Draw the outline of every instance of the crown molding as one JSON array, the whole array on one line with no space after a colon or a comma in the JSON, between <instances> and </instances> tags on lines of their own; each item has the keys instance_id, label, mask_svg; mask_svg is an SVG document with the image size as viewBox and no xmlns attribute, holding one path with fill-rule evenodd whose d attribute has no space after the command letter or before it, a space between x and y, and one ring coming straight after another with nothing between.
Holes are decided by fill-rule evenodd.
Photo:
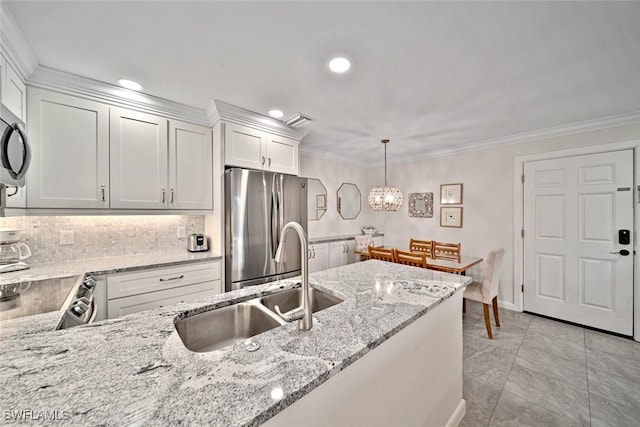
<instances>
[{"instance_id":1,"label":"crown molding","mask_svg":"<svg viewBox=\"0 0 640 427\"><path fill-rule=\"evenodd\" d=\"M26 40L7 7L0 2L0 51L10 63L22 80L26 80L27 77L32 74L38 66L37 58Z\"/></svg>"},{"instance_id":2,"label":"crown molding","mask_svg":"<svg viewBox=\"0 0 640 427\"><path fill-rule=\"evenodd\" d=\"M274 134L298 140L299 141L309 132L305 130L299 130L288 126L282 122L255 112L241 108L219 100L212 100L206 108L206 115L209 125L213 126L220 120L250 127Z\"/></svg>"},{"instance_id":3,"label":"crown molding","mask_svg":"<svg viewBox=\"0 0 640 427\"><path fill-rule=\"evenodd\" d=\"M112 105L188 122L200 125L209 126L204 110L196 108L179 103L122 88L118 86L41 66L25 81L27 85L60 92L106 103Z\"/></svg>"}]
</instances>

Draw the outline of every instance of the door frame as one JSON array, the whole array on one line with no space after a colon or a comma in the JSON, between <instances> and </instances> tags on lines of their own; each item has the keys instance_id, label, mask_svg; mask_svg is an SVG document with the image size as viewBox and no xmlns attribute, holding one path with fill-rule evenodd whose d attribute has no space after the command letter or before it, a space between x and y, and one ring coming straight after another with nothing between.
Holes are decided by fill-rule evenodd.
<instances>
[{"instance_id":1,"label":"door frame","mask_svg":"<svg viewBox=\"0 0 640 427\"><path fill-rule=\"evenodd\" d=\"M640 166L640 139L620 142L612 143L525 155L514 157L514 174L513 181L514 185L513 238L513 244L514 300L511 309L523 312L523 298L522 285L524 281L524 240L521 235L521 231L524 227L524 185L521 178L524 173L524 164L527 162L565 157L570 157L630 149L634 149L634 230L633 251L637 251L638 241L638 224L640 224L640 175L637 171ZM634 340L640 341L640 287L639 280L640 254L634 257L634 297L633 322Z\"/></svg>"}]
</instances>

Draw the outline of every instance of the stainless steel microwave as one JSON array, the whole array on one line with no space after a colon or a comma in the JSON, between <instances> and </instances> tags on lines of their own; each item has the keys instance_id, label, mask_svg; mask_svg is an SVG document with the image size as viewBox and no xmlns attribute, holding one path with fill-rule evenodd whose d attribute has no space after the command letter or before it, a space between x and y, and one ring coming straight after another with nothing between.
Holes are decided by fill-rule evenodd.
<instances>
[{"instance_id":1,"label":"stainless steel microwave","mask_svg":"<svg viewBox=\"0 0 640 427\"><path fill-rule=\"evenodd\" d=\"M7 108L0 103L0 186L8 186L23 187L25 184L25 175L29 167L31 159L31 151L25 130L23 122L19 119Z\"/></svg>"}]
</instances>

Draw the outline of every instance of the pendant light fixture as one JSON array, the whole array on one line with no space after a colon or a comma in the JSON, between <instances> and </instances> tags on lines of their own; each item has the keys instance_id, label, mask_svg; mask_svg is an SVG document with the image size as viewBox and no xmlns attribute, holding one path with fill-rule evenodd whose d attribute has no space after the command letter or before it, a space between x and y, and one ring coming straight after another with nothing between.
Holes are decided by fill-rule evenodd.
<instances>
[{"instance_id":1,"label":"pendant light fixture","mask_svg":"<svg viewBox=\"0 0 640 427\"><path fill-rule=\"evenodd\" d=\"M373 188L370 192L368 198L368 202L371 208L375 211L395 211L399 210L403 203L403 194L396 186L387 186L387 160L386 151L389 140L384 138L381 142L385 148L385 182L384 186L378 186Z\"/></svg>"}]
</instances>

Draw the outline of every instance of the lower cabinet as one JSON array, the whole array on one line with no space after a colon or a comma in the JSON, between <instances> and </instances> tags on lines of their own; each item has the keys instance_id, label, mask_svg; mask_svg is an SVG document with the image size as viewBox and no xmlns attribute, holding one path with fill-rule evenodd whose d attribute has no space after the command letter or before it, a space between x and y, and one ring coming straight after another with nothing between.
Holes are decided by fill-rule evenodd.
<instances>
[{"instance_id":1,"label":"lower cabinet","mask_svg":"<svg viewBox=\"0 0 640 427\"><path fill-rule=\"evenodd\" d=\"M313 273L313 272L325 270L329 268L329 247L328 243L320 243L316 244L310 244L308 256L309 256L308 263L309 272Z\"/></svg>"},{"instance_id":2,"label":"lower cabinet","mask_svg":"<svg viewBox=\"0 0 640 427\"><path fill-rule=\"evenodd\" d=\"M355 262L355 244L354 240L343 240L329 243L329 253L330 251L329 267L332 268L337 267Z\"/></svg>"},{"instance_id":3,"label":"lower cabinet","mask_svg":"<svg viewBox=\"0 0 640 427\"><path fill-rule=\"evenodd\" d=\"M106 277L107 287L106 291L107 297L107 318L114 318L129 314L207 297L222 293L221 272L221 265L219 261L213 261L174 267L143 270L139 272L110 275Z\"/></svg>"}]
</instances>

